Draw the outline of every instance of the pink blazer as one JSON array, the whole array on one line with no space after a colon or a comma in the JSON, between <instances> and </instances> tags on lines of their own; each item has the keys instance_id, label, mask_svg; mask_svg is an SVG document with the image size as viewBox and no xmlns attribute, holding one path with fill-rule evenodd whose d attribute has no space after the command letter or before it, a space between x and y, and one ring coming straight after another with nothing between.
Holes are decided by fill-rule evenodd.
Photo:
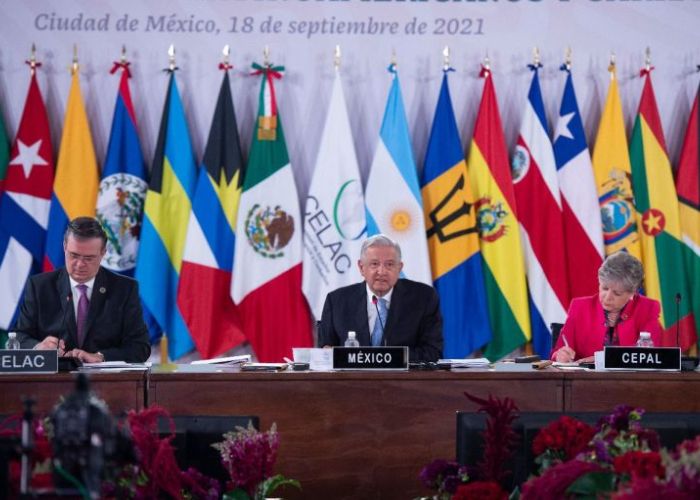
<instances>
[{"instance_id":1,"label":"pink blazer","mask_svg":"<svg viewBox=\"0 0 700 500\"><path fill-rule=\"evenodd\" d=\"M593 356L594 352L602 350L607 329L604 312L597 295L573 299L570 305L567 318L550 358L554 359L554 353L564 345L563 338L565 337L570 347L575 351L577 359ZM620 346L632 346L636 344L640 330L650 332L655 346L661 346L662 327L659 322L660 306L659 301L635 294L625 307L617 327Z\"/></svg>"}]
</instances>

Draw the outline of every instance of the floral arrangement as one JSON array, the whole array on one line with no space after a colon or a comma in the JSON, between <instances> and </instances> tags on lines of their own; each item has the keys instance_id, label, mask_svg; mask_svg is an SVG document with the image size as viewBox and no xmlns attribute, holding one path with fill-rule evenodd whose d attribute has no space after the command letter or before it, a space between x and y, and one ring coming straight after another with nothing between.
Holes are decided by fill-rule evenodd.
<instances>
[{"instance_id":1,"label":"floral arrangement","mask_svg":"<svg viewBox=\"0 0 700 500\"><path fill-rule=\"evenodd\" d=\"M239 500L262 499L269 497L277 488L288 485L300 488L300 483L295 480L286 478L281 475L272 475L277 456L279 445L279 437L274 423L268 432L259 432L249 423L247 428L237 427L235 431L224 434L224 441L211 445L221 453L222 462L230 477L227 487L231 490L224 495L225 499Z\"/></svg>"}]
</instances>

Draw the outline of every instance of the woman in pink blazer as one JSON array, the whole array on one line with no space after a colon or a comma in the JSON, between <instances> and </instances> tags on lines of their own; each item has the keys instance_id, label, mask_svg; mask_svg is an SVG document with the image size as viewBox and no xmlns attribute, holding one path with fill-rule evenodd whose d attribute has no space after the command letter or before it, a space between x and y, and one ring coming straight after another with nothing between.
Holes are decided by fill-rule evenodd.
<instances>
[{"instance_id":1,"label":"woman in pink blazer","mask_svg":"<svg viewBox=\"0 0 700 500\"><path fill-rule=\"evenodd\" d=\"M643 281L643 269L640 261L626 252L618 252L607 257L598 272L599 284L599 291L597 295L572 299L567 318L551 356L552 360L562 362L591 362L595 351L602 350L605 345L634 346L641 331L650 332L655 346L661 345L662 328L659 322L660 306L658 301L639 295L638 291Z\"/></svg>"}]
</instances>

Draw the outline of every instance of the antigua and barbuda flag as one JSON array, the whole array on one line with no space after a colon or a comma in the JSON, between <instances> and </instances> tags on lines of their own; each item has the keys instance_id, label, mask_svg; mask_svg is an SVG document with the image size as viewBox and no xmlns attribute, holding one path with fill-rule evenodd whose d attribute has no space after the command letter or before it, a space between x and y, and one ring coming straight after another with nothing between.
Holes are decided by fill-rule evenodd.
<instances>
[{"instance_id":1,"label":"antigua and barbuda flag","mask_svg":"<svg viewBox=\"0 0 700 500\"><path fill-rule=\"evenodd\" d=\"M425 223L434 285L440 297L440 305L443 318L444 358L462 358L481 348L492 339L485 289L482 259L479 247L475 200L471 187L449 91L448 74L453 69L445 68L427 149L421 185L424 203Z\"/></svg>"},{"instance_id":2,"label":"antigua and barbuda flag","mask_svg":"<svg viewBox=\"0 0 700 500\"><path fill-rule=\"evenodd\" d=\"M366 224L363 191L342 85L339 68L336 67L330 102L312 180L305 204L303 243L303 290L314 318L320 320L325 300L328 293L336 289L362 280L357 264L360 254L360 249L366 234Z\"/></svg>"},{"instance_id":3,"label":"antigua and barbuda flag","mask_svg":"<svg viewBox=\"0 0 700 500\"><path fill-rule=\"evenodd\" d=\"M157 322L162 332L167 336L169 357L176 360L194 349L194 343L177 304L177 293L192 198L197 180L197 171L182 102L177 88L174 70L170 70L168 88L151 171L151 176L145 202L140 244L135 275L138 281L142 300Z\"/></svg>"},{"instance_id":4,"label":"antigua and barbuda flag","mask_svg":"<svg viewBox=\"0 0 700 500\"><path fill-rule=\"evenodd\" d=\"M568 257L565 251L564 236L562 222L562 208L555 161L539 81L539 63L528 66L533 72L520 130L511 165L518 221L520 226L525 259L530 306L533 351L543 358L549 357L552 345L550 324L555 323L564 323L570 299L565 262Z\"/></svg>"},{"instance_id":5,"label":"antigua and barbuda flag","mask_svg":"<svg viewBox=\"0 0 700 500\"><path fill-rule=\"evenodd\" d=\"M130 77L129 62L115 62L111 72L122 70L115 106L108 146L98 193L96 215L108 237L106 253L102 261L102 266L113 271L129 276L134 275L142 225L143 207L147 189L145 164L137 132L136 120L128 82Z\"/></svg>"},{"instance_id":6,"label":"antigua and barbuda flag","mask_svg":"<svg viewBox=\"0 0 700 500\"><path fill-rule=\"evenodd\" d=\"M54 162L47 113L37 81L36 68L41 64L31 60L31 77L24 107L16 137L9 152L9 159L3 185L3 191L0 195L0 284L0 329L8 329L13 323L26 281L30 275L41 271L44 255L44 249L54 174Z\"/></svg>"},{"instance_id":7,"label":"antigua and barbuda flag","mask_svg":"<svg viewBox=\"0 0 700 500\"><path fill-rule=\"evenodd\" d=\"M71 85L67 103L62 136L60 144L49 217L44 264L45 271L61 268L65 263L63 244L63 237L68 223L76 217L85 216L94 217L99 183L99 173L87 117L80 89L78 63L74 62L72 68Z\"/></svg>"},{"instance_id":8,"label":"antigua and barbuda flag","mask_svg":"<svg viewBox=\"0 0 700 500\"><path fill-rule=\"evenodd\" d=\"M566 80L559 113L554 132L553 147L556 163L562 207L563 226L566 252L561 258L565 261L570 294L571 298L595 294L598 288L597 272L603 260L604 250L600 209L591 160L569 66L565 64L561 69L566 72Z\"/></svg>"},{"instance_id":9,"label":"antigua and barbuda flag","mask_svg":"<svg viewBox=\"0 0 700 500\"><path fill-rule=\"evenodd\" d=\"M698 343L697 334L700 330L700 265L700 87L699 85L692 107L680 156L676 178L676 187L679 204L681 238L684 245L683 250L687 276L691 277L689 281L690 296L680 299L689 302L694 315L696 338L686 334L688 343Z\"/></svg>"},{"instance_id":10,"label":"antigua and barbuda flag","mask_svg":"<svg viewBox=\"0 0 700 500\"><path fill-rule=\"evenodd\" d=\"M302 223L296 186L280 120L273 81L281 78L284 67L253 64L254 72L262 77L257 116L238 214L232 292L233 301L238 304L244 324L244 331L253 348L258 359L263 362L278 362L291 355L291 347L308 347L312 345L311 320L308 307L302 292Z\"/></svg>"},{"instance_id":11,"label":"antigua and barbuda flag","mask_svg":"<svg viewBox=\"0 0 700 500\"><path fill-rule=\"evenodd\" d=\"M365 191L365 203L367 211L367 236L383 233L395 241L401 246L403 265L402 275L406 278L432 285L432 279L427 244L423 211L423 204L404 106L396 64L389 67L392 78L377 146L370 170Z\"/></svg>"},{"instance_id":12,"label":"antigua and barbuda flag","mask_svg":"<svg viewBox=\"0 0 700 500\"><path fill-rule=\"evenodd\" d=\"M219 93L192 203L183 258L177 299L178 305L199 353L204 359L215 357L240 344L245 340L238 308L232 301L230 293L236 236L236 220L244 174L244 169L228 72L231 66L223 62L220 67L225 72Z\"/></svg>"},{"instance_id":13,"label":"antigua and barbuda flag","mask_svg":"<svg viewBox=\"0 0 700 500\"><path fill-rule=\"evenodd\" d=\"M644 292L648 297L658 300L661 305L660 323L665 330L662 340L663 346L676 346L679 340L683 349L689 348L695 341L695 325L690 301L686 300L676 304L677 297L689 297L688 281L699 278L685 272L683 248L679 215L679 206L671 168L650 75L652 67L647 67L640 72L645 80L638 112L630 142L630 155L634 196L644 269Z\"/></svg>"},{"instance_id":14,"label":"antigua and barbuda flag","mask_svg":"<svg viewBox=\"0 0 700 500\"><path fill-rule=\"evenodd\" d=\"M480 247L485 262L484 269L486 291L488 299L490 321L494 334L483 354L489 359L495 361L505 356L531 339L530 317L527 290L525 264L516 214L516 205L508 156L491 70L483 65L480 75L484 80L484 87L468 158L469 173L476 201L475 206L480 239Z\"/></svg>"},{"instance_id":15,"label":"antigua and barbuda flag","mask_svg":"<svg viewBox=\"0 0 700 500\"><path fill-rule=\"evenodd\" d=\"M599 200L603 231L605 254L609 255L620 250L625 250L641 260L641 252L634 206L634 199L631 176L631 168L622 107L619 94L615 66L612 62L608 69L611 78L605 105L599 124L592 159Z\"/></svg>"}]
</instances>

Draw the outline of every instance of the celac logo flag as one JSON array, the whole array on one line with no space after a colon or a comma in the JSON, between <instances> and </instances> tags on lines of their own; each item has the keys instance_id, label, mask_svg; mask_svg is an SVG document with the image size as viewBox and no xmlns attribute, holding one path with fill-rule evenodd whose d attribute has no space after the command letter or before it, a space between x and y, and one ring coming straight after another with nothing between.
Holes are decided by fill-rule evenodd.
<instances>
[{"instance_id":1,"label":"celac logo flag","mask_svg":"<svg viewBox=\"0 0 700 500\"><path fill-rule=\"evenodd\" d=\"M422 192L424 203L425 221L434 285L440 296L440 305L443 318L444 356L448 358L461 358L484 346L492 338L487 305L475 213L475 200L471 189L448 86L448 68L444 73L430 135L422 178Z\"/></svg>"},{"instance_id":2,"label":"celac logo flag","mask_svg":"<svg viewBox=\"0 0 700 500\"><path fill-rule=\"evenodd\" d=\"M33 67L28 92L16 137L11 148L3 188L4 192L0 193L0 284L0 328L7 329L12 324L27 278L32 274L41 271L44 253L44 247L54 173L53 153L50 138L48 119Z\"/></svg>"},{"instance_id":3,"label":"celac logo flag","mask_svg":"<svg viewBox=\"0 0 700 500\"><path fill-rule=\"evenodd\" d=\"M130 74L127 62L115 63L112 73L122 69L108 146L98 193L96 215L108 237L106 252L101 264L106 268L133 277L140 238L144 201L147 189L145 165L137 132L135 115L128 83Z\"/></svg>"},{"instance_id":4,"label":"celac logo flag","mask_svg":"<svg viewBox=\"0 0 700 500\"><path fill-rule=\"evenodd\" d=\"M360 281L361 277L356 263L360 255L360 248L366 232L365 214L362 187L339 70L336 70L329 107L315 168L305 205L303 243L303 290L315 319L320 319L326 295L337 288Z\"/></svg>"},{"instance_id":5,"label":"celac logo flag","mask_svg":"<svg viewBox=\"0 0 700 500\"><path fill-rule=\"evenodd\" d=\"M98 190L99 174L87 117L80 89L78 64L74 62L70 89L60 146L49 216L44 265L44 270L52 270L64 266L63 235L70 220L80 216L94 216Z\"/></svg>"},{"instance_id":6,"label":"celac logo flag","mask_svg":"<svg viewBox=\"0 0 700 500\"><path fill-rule=\"evenodd\" d=\"M688 297L688 280L694 277L685 273L684 266L678 201L650 75L651 69L642 70L645 81L630 144L630 155L635 206L637 214L644 269L644 289L646 295L659 301L661 305L661 324L667 330L662 339L663 345L676 346L676 322L681 321L680 329L685 335L680 345L685 349L689 348L695 336L693 314L688 300L676 305L676 295Z\"/></svg>"},{"instance_id":7,"label":"celac logo flag","mask_svg":"<svg viewBox=\"0 0 700 500\"><path fill-rule=\"evenodd\" d=\"M485 262L484 271L490 318L494 336L483 354L491 360L499 359L531 339L530 320L525 273L525 266L515 210L516 208L508 156L490 69L484 66L480 74L485 80L483 93L474 129L474 133L468 159L469 172L476 199L475 205L482 253Z\"/></svg>"},{"instance_id":8,"label":"celac logo flag","mask_svg":"<svg viewBox=\"0 0 700 500\"><path fill-rule=\"evenodd\" d=\"M538 64L532 64L533 75L524 111L520 131L511 164L518 220L520 227L526 266L528 288L531 304L530 310L531 316L532 340L534 352L544 358L548 357L552 347L550 326L553 322L564 323L570 298L565 263L566 258L562 220L562 209L555 162L539 81Z\"/></svg>"},{"instance_id":9,"label":"celac logo flag","mask_svg":"<svg viewBox=\"0 0 700 500\"><path fill-rule=\"evenodd\" d=\"M184 252L177 299L178 305L199 353L204 358L214 357L240 344L244 339L241 320L237 309L230 296L230 291L236 234L236 219L244 172L236 120L228 73L226 72L221 85L192 203ZM229 67L224 64L223 69L227 71Z\"/></svg>"},{"instance_id":10,"label":"celac logo flag","mask_svg":"<svg viewBox=\"0 0 700 500\"><path fill-rule=\"evenodd\" d=\"M681 238L684 244L683 250L687 276L696 278L690 279L690 296L680 299L690 302L695 320L695 333L700 332L700 279L697 278L700 274L700 88L699 86L691 111L680 156L676 180L676 186L679 203ZM688 335L688 342L696 343L698 339Z\"/></svg>"},{"instance_id":11,"label":"celac logo flag","mask_svg":"<svg viewBox=\"0 0 700 500\"><path fill-rule=\"evenodd\" d=\"M587 296L596 293L598 287L597 272L602 262L604 250L600 212L593 169L587 144L582 120L576 98L571 73L567 64L562 67L567 75L558 118L555 126L553 146L561 195L563 224L566 252L561 257L565 262L571 297Z\"/></svg>"},{"instance_id":12,"label":"celac logo flag","mask_svg":"<svg viewBox=\"0 0 700 500\"><path fill-rule=\"evenodd\" d=\"M260 361L280 361L286 356L290 356L292 347L312 346L311 319L302 291L302 258L301 223L296 186L279 117L273 80L281 78L282 67L275 67L269 64L264 67L254 64L255 73L262 76L256 124L238 214L232 292L233 299L238 304L244 323L244 331Z\"/></svg>"},{"instance_id":13,"label":"celac logo flag","mask_svg":"<svg viewBox=\"0 0 700 500\"><path fill-rule=\"evenodd\" d=\"M641 254L634 207L634 199L631 178L631 169L622 108L614 64L609 69L611 79L605 106L600 121L592 158L599 200L605 248L605 254L609 255L623 249L641 260Z\"/></svg>"},{"instance_id":14,"label":"celac logo flag","mask_svg":"<svg viewBox=\"0 0 700 500\"><path fill-rule=\"evenodd\" d=\"M393 64L388 68L392 75L392 82L387 101L378 141L365 191L365 201L367 212L367 232L369 236L381 233L390 237L401 246L403 263L403 277L428 284L432 284L432 280L423 215L423 204L399 80L396 68Z\"/></svg>"},{"instance_id":15,"label":"celac logo flag","mask_svg":"<svg viewBox=\"0 0 700 500\"><path fill-rule=\"evenodd\" d=\"M163 114L151 171L151 177L146 197L140 245L135 276L139 283L142 300L167 337L170 359L177 359L190 351L195 347L176 301L184 246L191 206L191 199L195 189L197 172L184 111L177 87L174 72L171 71Z\"/></svg>"}]
</instances>

